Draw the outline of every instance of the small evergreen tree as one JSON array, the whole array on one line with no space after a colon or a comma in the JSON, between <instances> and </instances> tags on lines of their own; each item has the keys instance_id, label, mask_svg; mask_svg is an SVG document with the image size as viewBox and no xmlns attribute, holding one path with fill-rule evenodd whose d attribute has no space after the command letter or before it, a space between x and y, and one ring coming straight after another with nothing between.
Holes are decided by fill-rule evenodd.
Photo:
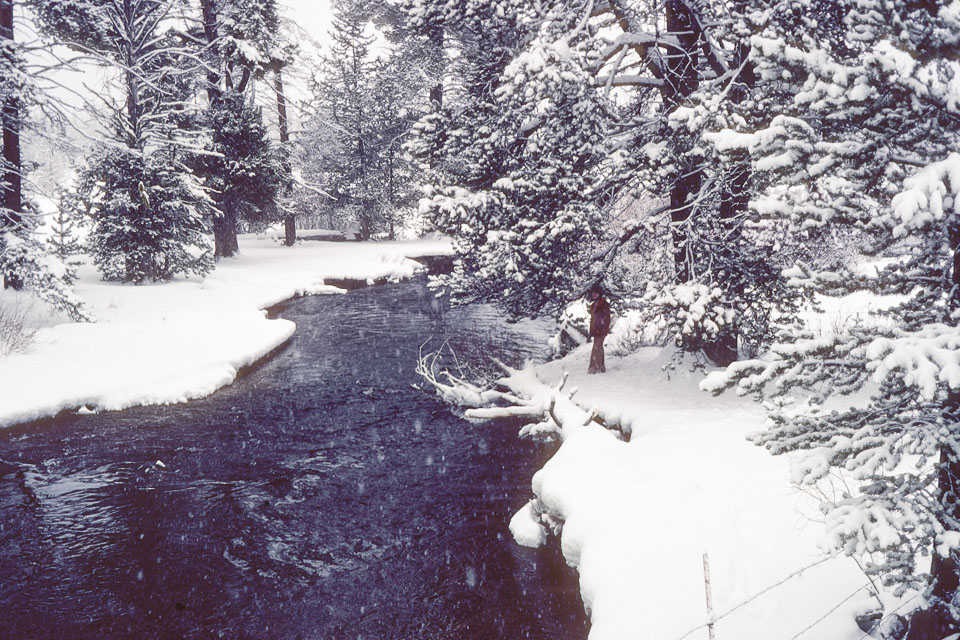
<instances>
[{"instance_id":1,"label":"small evergreen tree","mask_svg":"<svg viewBox=\"0 0 960 640\"><path fill-rule=\"evenodd\" d=\"M46 241L47 249L63 263L66 269L64 277L67 284L72 284L76 278L76 267L79 262L75 259L82 251L82 246L77 234L76 218L72 212L73 207L68 202L70 197L66 195L61 198L61 203L57 210L51 217L49 227L50 233Z\"/></svg>"},{"instance_id":2,"label":"small evergreen tree","mask_svg":"<svg viewBox=\"0 0 960 640\"><path fill-rule=\"evenodd\" d=\"M66 266L48 251L44 245L38 241L30 229L22 227L16 232L7 232L0 236L0 244L5 248L0 254L0 269L4 273L9 273L19 282L24 290L31 292L54 308L65 312L75 321L91 321L92 317L82 300L71 291L68 285L68 275Z\"/></svg>"},{"instance_id":3,"label":"small evergreen tree","mask_svg":"<svg viewBox=\"0 0 960 640\"><path fill-rule=\"evenodd\" d=\"M212 258L206 235L212 202L205 196L175 147L165 147L145 155L138 151L100 144L94 149L77 191L91 211L93 223L88 242L88 251L105 279L137 283L168 279L179 273L206 274L212 267Z\"/></svg>"}]
</instances>

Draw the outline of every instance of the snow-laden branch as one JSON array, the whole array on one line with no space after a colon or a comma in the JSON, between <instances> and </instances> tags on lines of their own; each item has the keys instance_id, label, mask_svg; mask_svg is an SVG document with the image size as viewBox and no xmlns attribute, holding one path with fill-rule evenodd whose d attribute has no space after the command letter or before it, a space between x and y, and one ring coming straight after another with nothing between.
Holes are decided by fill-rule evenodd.
<instances>
[{"instance_id":1,"label":"snow-laden branch","mask_svg":"<svg viewBox=\"0 0 960 640\"><path fill-rule=\"evenodd\" d=\"M605 424L595 410L585 410L572 400L577 390L564 391L568 376L565 374L559 382L551 386L540 381L533 366L529 365L521 369L515 369L495 360L506 374L489 385L483 386L468 381L463 374L454 374L439 365L445 346L438 351L426 354L421 350L416 371L436 392L444 401L459 407L466 408L465 417L474 420L530 418L534 421L520 428L520 436L545 439L564 438L577 429L593 423L615 432L619 429Z\"/></svg>"}]
</instances>

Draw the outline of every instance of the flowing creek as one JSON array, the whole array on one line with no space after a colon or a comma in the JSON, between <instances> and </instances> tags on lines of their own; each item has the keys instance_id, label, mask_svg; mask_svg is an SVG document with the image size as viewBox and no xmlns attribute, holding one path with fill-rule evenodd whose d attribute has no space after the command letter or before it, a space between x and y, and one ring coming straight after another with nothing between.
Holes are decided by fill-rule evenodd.
<instances>
[{"instance_id":1,"label":"flowing creek","mask_svg":"<svg viewBox=\"0 0 960 640\"><path fill-rule=\"evenodd\" d=\"M0 639L93 638L426 638L583 639L588 633L574 572L566 566L555 545L535 551L516 546L508 530L509 519L530 497L530 478L555 449L517 439L517 424L470 424L458 418L433 395L412 388L420 345L435 351L445 340L465 362L480 362L494 356L515 364L527 357L543 357L543 329L522 331L485 306L448 309L418 281L359 289L346 295L300 298L277 306L271 313L297 322L298 332L285 347L209 398L183 405L141 408L92 416L70 415L0 431Z\"/></svg>"}]
</instances>

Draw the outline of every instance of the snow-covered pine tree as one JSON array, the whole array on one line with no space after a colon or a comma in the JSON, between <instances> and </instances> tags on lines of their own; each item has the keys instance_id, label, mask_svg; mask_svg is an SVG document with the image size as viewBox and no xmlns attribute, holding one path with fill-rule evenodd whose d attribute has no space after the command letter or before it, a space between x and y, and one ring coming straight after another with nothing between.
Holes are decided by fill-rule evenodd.
<instances>
[{"instance_id":1,"label":"snow-covered pine tree","mask_svg":"<svg viewBox=\"0 0 960 640\"><path fill-rule=\"evenodd\" d=\"M63 263L66 269L64 279L68 284L72 284L76 278L76 270L77 262L76 258L82 251L81 243L78 237L76 219L73 213L73 207L61 205L49 219L49 233L46 243L48 251Z\"/></svg>"},{"instance_id":2,"label":"snow-covered pine tree","mask_svg":"<svg viewBox=\"0 0 960 640\"><path fill-rule=\"evenodd\" d=\"M417 166L403 151L403 145L418 114L426 111L429 94L426 88L430 79L419 74L420 68L412 63L402 49L376 60L373 82L373 95L381 97L375 103L375 109L372 114L373 126L377 136L376 143L375 179L380 221L391 240L396 239L398 227L410 226L410 218L414 217L419 194L416 188Z\"/></svg>"},{"instance_id":3,"label":"snow-covered pine tree","mask_svg":"<svg viewBox=\"0 0 960 640\"><path fill-rule=\"evenodd\" d=\"M27 69L22 46L18 44L14 36L14 0L0 0L0 110L0 124L2 128L2 155L0 159L0 257L0 273L4 286L27 290L79 321L91 319L82 301L69 290L70 271L37 238L35 231L38 221L37 212L23 192L24 163L21 158L21 136L28 121L25 115L39 98L39 91Z\"/></svg>"},{"instance_id":4,"label":"snow-covered pine tree","mask_svg":"<svg viewBox=\"0 0 960 640\"><path fill-rule=\"evenodd\" d=\"M369 239L378 220L379 210L373 179L373 161L376 152L374 141L376 133L372 119L374 61L370 55L370 46L373 42L373 36L367 32L370 22L362 2L351 0L341 0L333 4L333 20L328 51L314 80L314 99L320 120L329 119L336 147L326 154L325 173L329 180L322 185L355 215L363 239Z\"/></svg>"},{"instance_id":5,"label":"snow-covered pine tree","mask_svg":"<svg viewBox=\"0 0 960 640\"><path fill-rule=\"evenodd\" d=\"M157 0L33 0L38 22L44 33L110 64L116 71L117 95L124 97L118 105L105 96L104 138L93 150L78 184L78 194L94 219L87 246L105 279L136 282L167 279L179 273L205 274L213 266L205 231L212 209L210 201L187 164L193 152L199 148L197 131L189 126L190 97L193 91L189 81L196 67L193 54L174 30L164 31L177 21L177 3Z\"/></svg>"},{"instance_id":6,"label":"snow-covered pine tree","mask_svg":"<svg viewBox=\"0 0 960 640\"><path fill-rule=\"evenodd\" d=\"M0 231L19 229L23 214L22 179L22 166L20 144L20 135L22 128L22 116L33 86L26 72L22 49L14 38L14 0L0 0L0 128L2 132L2 152L0 162ZM13 272L1 272L0 276L4 287L20 288L23 282ZM6 246L0 238L0 253L4 252Z\"/></svg>"},{"instance_id":7,"label":"snow-covered pine tree","mask_svg":"<svg viewBox=\"0 0 960 640\"><path fill-rule=\"evenodd\" d=\"M462 86L445 92L440 111L421 120L409 148L421 161L428 176L420 206L433 228L454 236L460 260L453 274L440 279L455 299L495 301L514 316L531 315L569 296L571 290L583 284L582 267L589 261L586 253L600 236L601 165L608 118L602 96L581 63L593 45L587 37L565 37L558 47L556 22L533 20L518 3L500 3L478 15L448 15L443 20L449 43L463 49L451 69L461 77Z\"/></svg>"},{"instance_id":8,"label":"snow-covered pine tree","mask_svg":"<svg viewBox=\"0 0 960 640\"><path fill-rule=\"evenodd\" d=\"M861 321L819 332L784 330L767 358L737 363L709 377L702 386L715 392L734 386L742 393L767 390L773 398L769 428L753 438L775 454L805 450L795 467L795 480L809 486L840 470L850 485L824 506L828 535L837 551L866 556L866 571L902 591L908 587L924 590L939 621L938 638L956 630L960 614L958 563L960 556L960 213L960 88L956 81L960 51L960 18L955 3L863 0L840 5L813 0L771 4L746 15L753 33L751 59L761 82L792 86L792 101L758 130L734 126L717 132L712 141L721 151L751 154L753 170L765 174L772 184L749 205L766 219L789 221L796 234L841 227L857 229L867 261L858 267L841 264L829 269L800 264L787 273L791 285L826 298L867 291L883 308ZM809 29L817 24L845 25L831 38L814 38Z\"/></svg>"},{"instance_id":9,"label":"snow-covered pine tree","mask_svg":"<svg viewBox=\"0 0 960 640\"><path fill-rule=\"evenodd\" d=\"M211 149L217 157L207 156L197 166L212 192L218 212L214 219L215 253L217 257L233 256L237 250L237 225L241 222L257 225L278 220L278 201L282 171L282 157L268 138L261 111L246 100L245 95L257 76L262 75L278 56L279 18L274 0L199 0L203 23L201 36L208 43L203 52L208 68L206 87L208 105L202 121L211 132Z\"/></svg>"},{"instance_id":10,"label":"snow-covered pine tree","mask_svg":"<svg viewBox=\"0 0 960 640\"><path fill-rule=\"evenodd\" d=\"M397 210L410 200L411 167L399 151L411 124L409 114L427 99L417 95L424 81L414 73L403 55L388 51L371 53L373 22L371 8L356 0L340 0L334 4L334 18L329 49L313 79L313 116L307 126L308 136L319 142L309 151L305 164L312 181L336 198L336 206L351 212L364 239L381 230L394 231Z\"/></svg>"},{"instance_id":11,"label":"snow-covered pine tree","mask_svg":"<svg viewBox=\"0 0 960 640\"><path fill-rule=\"evenodd\" d=\"M279 220L277 204L281 179L281 162L276 148L270 141L263 121L261 108L252 104L243 94L230 89L221 91L204 115L204 122L210 131L210 149L214 154L204 155L198 162L199 174L205 177L205 185L210 189L220 215L215 227L220 229L216 236L220 242L219 256L229 256L236 251L236 234L238 222L261 227Z\"/></svg>"},{"instance_id":12,"label":"snow-covered pine tree","mask_svg":"<svg viewBox=\"0 0 960 640\"><path fill-rule=\"evenodd\" d=\"M409 148L431 172L422 208L433 225L457 238L462 265L445 283L468 299L485 299L501 304L515 314L532 314L579 297L589 284L605 278L620 289L625 271L619 260L620 249L646 238L648 225L621 216L632 200L666 203L650 212L647 221L670 232L659 241L673 244L670 281L650 280L644 307L659 309L687 349L706 351L715 361L729 362L736 356L738 341L762 341L774 300L785 297L775 259L777 242L773 229L749 229L745 204L753 182L746 159L721 164L706 155L702 135L712 118L734 117L740 103L756 97L743 34L728 28L728 4L615 0L540 4L501 2L486 9L473 2L401 1L414 25L443 27L448 43L461 51L448 70L460 80L445 98L442 110L423 119ZM524 203L512 202L517 195L530 198Z\"/></svg>"}]
</instances>

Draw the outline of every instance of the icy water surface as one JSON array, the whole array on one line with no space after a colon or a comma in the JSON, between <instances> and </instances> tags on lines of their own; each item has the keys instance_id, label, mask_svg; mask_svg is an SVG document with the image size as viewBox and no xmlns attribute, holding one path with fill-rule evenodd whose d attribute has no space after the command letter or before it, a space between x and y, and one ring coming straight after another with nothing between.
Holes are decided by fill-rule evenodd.
<instances>
[{"instance_id":1,"label":"icy water surface","mask_svg":"<svg viewBox=\"0 0 960 640\"><path fill-rule=\"evenodd\" d=\"M0 431L0 638L444 638L548 638L555 640L586 638L587 631L575 577L556 550L527 550L514 545L507 527L510 517L528 499L530 477L553 450L516 440L516 425L465 423L432 396L412 388L420 344L436 347L445 339L467 361L494 355L515 363L526 355L538 356L541 342L519 332L486 307L444 310L420 282L372 287L345 295L298 299L273 311L299 325L292 343L229 387L205 400L179 406L142 408L96 416L70 417Z\"/></svg>"}]
</instances>

